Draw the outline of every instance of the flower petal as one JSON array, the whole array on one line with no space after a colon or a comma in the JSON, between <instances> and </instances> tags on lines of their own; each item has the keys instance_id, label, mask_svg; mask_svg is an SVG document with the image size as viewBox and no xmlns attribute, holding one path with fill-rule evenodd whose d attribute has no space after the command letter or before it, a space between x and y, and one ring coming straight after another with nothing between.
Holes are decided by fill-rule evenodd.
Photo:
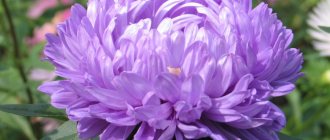
<instances>
[{"instance_id":1,"label":"flower petal","mask_svg":"<svg viewBox=\"0 0 330 140\"><path fill-rule=\"evenodd\" d=\"M163 100L167 101L174 102L179 99L180 96L179 91L180 93L179 86L180 85L177 77L171 74L160 74L156 79L154 83L155 93Z\"/></svg>"},{"instance_id":2,"label":"flower petal","mask_svg":"<svg viewBox=\"0 0 330 140\"><path fill-rule=\"evenodd\" d=\"M91 118L85 118L79 121L77 126L77 130L79 134L79 138L84 139L92 138L102 133L105 128L110 124L101 119Z\"/></svg>"},{"instance_id":3,"label":"flower petal","mask_svg":"<svg viewBox=\"0 0 330 140\"><path fill-rule=\"evenodd\" d=\"M100 136L100 140L110 140L108 139L115 140L122 140L127 138L133 130L134 128L134 126L118 126L110 124L109 123L108 127L106 127L104 131Z\"/></svg>"},{"instance_id":4,"label":"flower petal","mask_svg":"<svg viewBox=\"0 0 330 140\"><path fill-rule=\"evenodd\" d=\"M147 123L142 123L136 134L134 136L134 140L154 140L156 130L148 125Z\"/></svg>"}]
</instances>

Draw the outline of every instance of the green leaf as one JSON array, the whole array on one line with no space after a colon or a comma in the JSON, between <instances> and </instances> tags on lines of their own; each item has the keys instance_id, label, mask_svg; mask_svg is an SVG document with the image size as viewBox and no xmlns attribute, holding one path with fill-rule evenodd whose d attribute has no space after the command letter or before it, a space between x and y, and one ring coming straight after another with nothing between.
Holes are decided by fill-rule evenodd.
<instances>
[{"instance_id":1,"label":"green leaf","mask_svg":"<svg viewBox=\"0 0 330 140\"><path fill-rule=\"evenodd\" d=\"M293 121L291 122L294 126L294 128L297 128L301 127L302 123L302 116L301 101L300 102L301 96L300 98L301 94L298 90L293 91L291 94L290 94L287 96L286 97L292 109L293 116L292 120L291 118L288 120L292 121L291 120Z\"/></svg>"},{"instance_id":2,"label":"green leaf","mask_svg":"<svg viewBox=\"0 0 330 140\"><path fill-rule=\"evenodd\" d=\"M2 129L0 129L2 131L7 131L16 132L15 135L15 136L11 136L14 140L15 138L16 137L21 137L23 136L19 136L23 134L28 138L32 140L37 138L33 135L32 129L29 124L25 117L10 114L6 113L0 112L0 124L4 125L4 128Z\"/></svg>"},{"instance_id":3,"label":"green leaf","mask_svg":"<svg viewBox=\"0 0 330 140\"><path fill-rule=\"evenodd\" d=\"M24 89L24 85L19 74L17 70L13 68L8 68L8 69L0 71L0 91L2 91L8 93L10 95L15 96L21 91Z\"/></svg>"},{"instance_id":4,"label":"green leaf","mask_svg":"<svg viewBox=\"0 0 330 140\"><path fill-rule=\"evenodd\" d=\"M282 140L300 140L300 139L289 136L283 133L279 132L278 135L279 139Z\"/></svg>"},{"instance_id":5,"label":"green leaf","mask_svg":"<svg viewBox=\"0 0 330 140\"><path fill-rule=\"evenodd\" d=\"M54 68L54 66L50 63L46 61L42 61L41 58L40 53L41 55L44 49L45 44L43 43L37 45L32 48L31 49L29 53L29 57L25 62L25 64L29 70L30 69L39 68L47 70L53 70Z\"/></svg>"},{"instance_id":6,"label":"green leaf","mask_svg":"<svg viewBox=\"0 0 330 140\"><path fill-rule=\"evenodd\" d=\"M323 26L319 26L319 28L328 33L330 33L330 27Z\"/></svg>"},{"instance_id":7,"label":"green leaf","mask_svg":"<svg viewBox=\"0 0 330 140\"><path fill-rule=\"evenodd\" d=\"M13 139L28 139L32 140L36 139L32 131L32 129L25 117L11 114L5 112L1 112L0 110L0 123L2 126L2 128L0 128L0 131L6 133L7 130L7 134L4 134L1 139L6 139L9 137L11 137ZM0 91L0 102L6 104L15 104L19 103L16 99L16 98Z\"/></svg>"},{"instance_id":8,"label":"green leaf","mask_svg":"<svg viewBox=\"0 0 330 140\"><path fill-rule=\"evenodd\" d=\"M5 112L23 116L40 117L45 117L54 118L62 120L67 120L67 119L64 112L60 110L54 108L49 104L10 104L6 105L0 105L0 111L4 111Z\"/></svg>"},{"instance_id":9,"label":"green leaf","mask_svg":"<svg viewBox=\"0 0 330 140\"><path fill-rule=\"evenodd\" d=\"M52 132L48 135L42 138L41 140L75 140L79 138L77 138L76 129L76 123L74 122L68 121L64 123L54 131Z\"/></svg>"}]
</instances>

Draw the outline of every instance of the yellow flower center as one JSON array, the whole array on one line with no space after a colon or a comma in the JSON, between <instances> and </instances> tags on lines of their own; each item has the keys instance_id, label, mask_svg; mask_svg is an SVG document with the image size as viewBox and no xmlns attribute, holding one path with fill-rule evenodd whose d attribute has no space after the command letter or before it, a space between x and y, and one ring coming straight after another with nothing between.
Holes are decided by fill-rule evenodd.
<instances>
[{"instance_id":1,"label":"yellow flower center","mask_svg":"<svg viewBox=\"0 0 330 140\"><path fill-rule=\"evenodd\" d=\"M169 73L179 76L181 72L181 68L177 67L176 68L172 67L167 67L167 68L169 72Z\"/></svg>"}]
</instances>

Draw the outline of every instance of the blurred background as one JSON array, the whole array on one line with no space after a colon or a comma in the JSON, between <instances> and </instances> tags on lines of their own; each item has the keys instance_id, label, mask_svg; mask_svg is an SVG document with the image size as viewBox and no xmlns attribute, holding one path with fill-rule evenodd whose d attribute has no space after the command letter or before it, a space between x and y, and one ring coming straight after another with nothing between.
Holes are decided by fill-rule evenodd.
<instances>
[{"instance_id":1,"label":"blurred background","mask_svg":"<svg viewBox=\"0 0 330 140\"><path fill-rule=\"evenodd\" d=\"M295 35L291 46L298 48L304 53L304 64L303 71L306 75L297 82L297 89L291 94L287 96L272 99L272 101L282 108L287 117L287 126L283 129L283 133L299 139L314 140L330 140L330 57L326 56L330 54L330 35L318 29L318 25L325 26L330 26L330 0L263 0L271 6L286 27L291 28ZM40 83L58 78L53 72L53 67L48 63L42 61L42 51L45 44L44 33L56 33L56 25L66 19L70 14L70 6L74 3L80 3L86 7L87 0L7 0L8 8L13 24L8 23L8 16L5 11L3 0L1 0L0 13L0 104L18 104L41 103L49 103L49 98L38 91L36 89ZM51 132L58 127L61 122L56 120L44 118L28 118L11 114L0 112L0 140L11 139L15 140L38 139ZM254 0L254 5L263 1L261 0Z\"/></svg>"}]
</instances>

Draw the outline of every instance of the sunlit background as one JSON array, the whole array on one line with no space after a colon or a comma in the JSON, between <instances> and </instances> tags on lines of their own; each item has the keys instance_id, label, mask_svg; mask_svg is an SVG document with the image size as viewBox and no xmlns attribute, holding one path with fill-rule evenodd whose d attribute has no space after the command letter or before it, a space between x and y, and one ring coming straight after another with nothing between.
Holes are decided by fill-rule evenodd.
<instances>
[{"instance_id":1,"label":"sunlit background","mask_svg":"<svg viewBox=\"0 0 330 140\"><path fill-rule=\"evenodd\" d=\"M294 33L294 39L290 47L300 48L304 55L304 64L303 71L306 75L297 82L297 89L290 95L273 99L271 100L283 109L287 117L287 125L282 132L298 139L315 140L330 140L330 58L326 56L330 54L330 35L318 29L319 26L330 26L330 1L318 0L265 0L273 9L286 27L292 29ZM45 44L44 33L56 33L56 25L66 19L70 14L70 6L74 3L79 3L86 5L87 0L7 0L8 7L13 21L14 29L11 28L3 5L0 6L0 104L17 104L42 103L49 103L49 98L36 90L37 86L44 81L49 81L57 78L53 72L53 68L49 63L42 61L43 56L42 51ZM0 140L11 139L15 140L32 139L38 139L50 133L58 127L61 122L57 120L42 118L28 118L1 112L0 113ZM13 31L15 31L17 44L14 43L13 36ZM255 5L262 0L255 0ZM29 95L32 95L32 101Z\"/></svg>"}]
</instances>

